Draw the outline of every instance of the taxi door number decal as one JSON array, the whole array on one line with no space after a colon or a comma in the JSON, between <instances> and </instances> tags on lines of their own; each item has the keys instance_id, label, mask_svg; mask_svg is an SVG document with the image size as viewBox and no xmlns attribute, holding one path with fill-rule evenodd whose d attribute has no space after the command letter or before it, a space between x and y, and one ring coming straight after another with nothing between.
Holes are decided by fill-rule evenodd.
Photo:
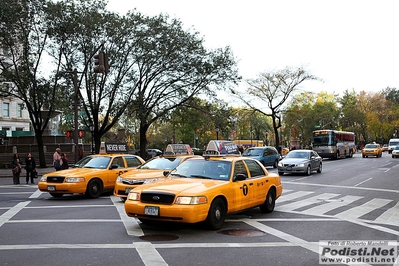
<instances>
[{"instance_id":1,"label":"taxi door number decal","mask_svg":"<svg viewBox=\"0 0 399 266\"><path fill-rule=\"evenodd\" d=\"M248 193L248 187L245 183L242 188L243 194L245 197Z\"/></svg>"}]
</instances>

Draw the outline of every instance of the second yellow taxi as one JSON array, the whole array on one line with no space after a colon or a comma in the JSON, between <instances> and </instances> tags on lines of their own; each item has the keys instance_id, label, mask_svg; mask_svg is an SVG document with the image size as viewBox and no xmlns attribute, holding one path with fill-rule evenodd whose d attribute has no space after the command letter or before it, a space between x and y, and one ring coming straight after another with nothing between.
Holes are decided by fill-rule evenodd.
<instances>
[{"instance_id":1,"label":"second yellow taxi","mask_svg":"<svg viewBox=\"0 0 399 266\"><path fill-rule=\"evenodd\" d=\"M167 178L137 187L131 190L125 203L125 211L128 216L137 218L143 222L161 221L187 223L205 222L210 229L217 230L223 227L226 215L239 212L250 208L259 207L262 212L268 213L274 210L276 200L282 193L282 184L278 174L268 172L264 166L257 160L241 156L236 144L229 141L212 140L208 145L203 157L187 159L170 172Z\"/></svg>"},{"instance_id":2,"label":"second yellow taxi","mask_svg":"<svg viewBox=\"0 0 399 266\"><path fill-rule=\"evenodd\" d=\"M106 191L113 191L117 176L137 168L145 162L141 157L134 155L117 153L112 155L109 150L105 150L103 153L94 155L87 156L81 160L72 168L64 170L52 172L44 175L39 179L38 186L39 190L43 192L47 192L54 197L61 197L65 194L84 194L90 198L96 198ZM125 147L124 150L126 150L126 144L105 144L105 146L116 152L118 147Z\"/></svg>"},{"instance_id":3,"label":"second yellow taxi","mask_svg":"<svg viewBox=\"0 0 399 266\"><path fill-rule=\"evenodd\" d=\"M118 197L123 201L125 201L129 192L134 188L140 185L149 183L164 178L164 171L170 171L178 165L187 159L193 157L201 157L197 155L194 155L192 150L190 146L186 144L169 144L166 149L162 157L157 157L153 158L135 170L119 176L116 180L114 191L114 195Z\"/></svg>"}]
</instances>

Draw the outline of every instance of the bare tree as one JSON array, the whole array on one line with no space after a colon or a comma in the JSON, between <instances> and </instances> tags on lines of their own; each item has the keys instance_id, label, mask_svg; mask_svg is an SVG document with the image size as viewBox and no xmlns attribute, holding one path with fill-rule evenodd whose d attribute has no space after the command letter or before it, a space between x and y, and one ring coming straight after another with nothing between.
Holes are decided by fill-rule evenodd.
<instances>
[{"instance_id":1,"label":"bare tree","mask_svg":"<svg viewBox=\"0 0 399 266\"><path fill-rule=\"evenodd\" d=\"M235 91L233 91L244 103L254 110L267 116L271 117L275 138L276 148L279 148L280 144L280 138L278 129L281 127L282 113L284 104L293 92L299 89L299 85L305 81L310 80L315 80L319 79L310 74L303 68L293 69L288 67L284 69L270 72L261 73L258 78L247 80L247 84L251 87L247 89L245 94L239 94ZM263 107L262 103L266 103L266 108Z\"/></svg>"}]
</instances>

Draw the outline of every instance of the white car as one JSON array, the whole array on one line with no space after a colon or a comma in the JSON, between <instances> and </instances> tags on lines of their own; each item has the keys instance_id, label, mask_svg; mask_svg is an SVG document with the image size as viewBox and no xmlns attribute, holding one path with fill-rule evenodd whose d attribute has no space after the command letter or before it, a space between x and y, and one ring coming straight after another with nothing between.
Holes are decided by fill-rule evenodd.
<instances>
[{"instance_id":1,"label":"white car","mask_svg":"<svg viewBox=\"0 0 399 266\"><path fill-rule=\"evenodd\" d=\"M398 145L394 147L392 151L392 158L398 158L399 156L399 145Z\"/></svg>"}]
</instances>

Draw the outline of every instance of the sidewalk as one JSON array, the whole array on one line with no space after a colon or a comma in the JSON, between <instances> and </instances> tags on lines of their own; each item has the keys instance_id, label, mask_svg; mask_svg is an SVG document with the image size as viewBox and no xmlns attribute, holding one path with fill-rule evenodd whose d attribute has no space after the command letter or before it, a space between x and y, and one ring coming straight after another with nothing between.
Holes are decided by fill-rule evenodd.
<instances>
[{"instance_id":1,"label":"sidewalk","mask_svg":"<svg viewBox=\"0 0 399 266\"><path fill-rule=\"evenodd\" d=\"M12 173L12 169L2 169L0 172L0 185L13 185ZM48 167L46 168L36 168L36 169L38 173L38 177L35 181L35 183L37 183L41 176L46 173L54 172L56 170L52 167ZM21 184L25 184L26 182L25 180L26 176L26 170L24 169L22 169L22 171L20 175L20 182Z\"/></svg>"}]
</instances>

